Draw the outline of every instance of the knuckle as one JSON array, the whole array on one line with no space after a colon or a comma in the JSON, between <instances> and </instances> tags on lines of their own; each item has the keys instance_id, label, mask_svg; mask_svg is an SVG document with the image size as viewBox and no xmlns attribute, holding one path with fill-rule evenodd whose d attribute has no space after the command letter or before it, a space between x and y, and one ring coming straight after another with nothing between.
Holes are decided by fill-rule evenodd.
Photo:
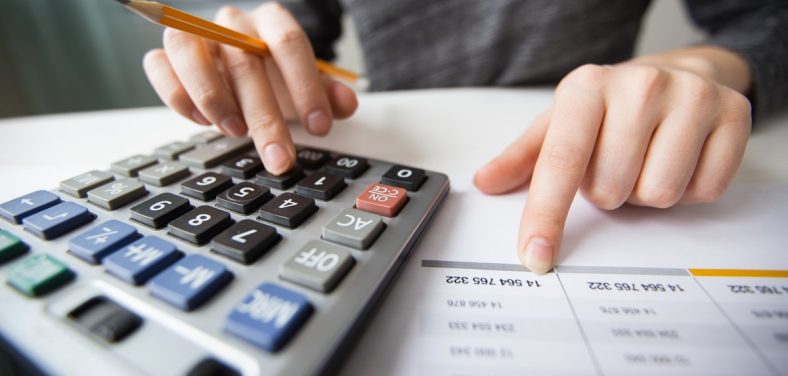
<instances>
[{"instance_id":1,"label":"knuckle","mask_svg":"<svg viewBox=\"0 0 788 376\"><path fill-rule=\"evenodd\" d=\"M278 129L283 123L279 117L269 113L260 112L255 114L249 114L247 120L248 127L251 134L260 135L269 133L273 130Z\"/></svg>"},{"instance_id":2,"label":"knuckle","mask_svg":"<svg viewBox=\"0 0 788 376\"><path fill-rule=\"evenodd\" d=\"M176 50L181 49L187 46L194 41L193 40L192 36L185 32L176 29L170 28L166 28L163 34L163 44L165 49L172 50Z\"/></svg>"},{"instance_id":3,"label":"knuckle","mask_svg":"<svg viewBox=\"0 0 788 376\"><path fill-rule=\"evenodd\" d=\"M634 69L632 80L636 83L636 87L639 91L634 98L643 98L645 103L664 92L667 80L667 73L663 70L657 67L651 66L639 66Z\"/></svg>"},{"instance_id":4,"label":"knuckle","mask_svg":"<svg viewBox=\"0 0 788 376\"><path fill-rule=\"evenodd\" d=\"M591 203L600 208L606 210L611 210L616 209L622 205L627 198L619 184L606 184L595 182L584 188L582 191L584 195Z\"/></svg>"},{"instance_id":5,"label":"knuckle","mask_svg":"<svg viewBox=\"0 0 788 376\"><path fill-rule=\"evenodd\" d=\"M239 52L232 57L227 59L225 66L228 72L236 79L243 79L254 75L262 71L262 67L254 57L242 52Z\"/></svg>"},{"instance_id":6,"label":"knuckle","mask_svg":"<svg viewBox=\"0 0 788 376\"><path fill-rule=\"evenodd\" d=\"M219 20L227 20L235 18L239 16L243 13L239 8L232 6L226 5L222 5L217 12L216 19Z\"/></svg>"},{"instance_id":7,"label":"knuckle","mask_svg":"<svg viewBox=\"0 0 788 376\"><path fill-rule=\"evenodd\" d=\"M166 56L164 50L156 48L158 49L153 49L145 53L143 57L143 66L147 67L151 67L159 62L163 58Z\"/></svg>"},{"instance_id":8,"label":"knuckle","mask_svg":"<svg viewBox=\"0 0 788 376\"><path fill-rule=\"evenodd\" d=\"M281 48L288 48L292 46L304 45L308 43L307 37L303 30L294 28L278 31L273 34L268 41L270 43Z\"/></svg>"},{"instance_id":9,"label":"knuckle","mask_svg":"<svg viewBox=\"0 0 788 376\"><path fill-rule=\"evenodd\" d=\"M194 102L199 108L203 109L210 108L216 104L220 98L220 94L218 90L208 85L200 85L193 90L192 94L192 98Z\"/></svg>"},{"instance_id":10,"label":"knuckle","mask_svg":"<svg viewBox=\"0 0 788 376\"><path fill-rule=\"evenodd\" d=\"M727 187L717 186L712 185L710 186L699 187L692 195L694 202L703 203L710 203L718 201L722 197Z\"/></svg>"},{"instance_id":11,"label":"knuckle","mask_svg":"<svg viewBox=\"0 0 788 376\"><path fill-rule=\"evenodd\" d=\"M658 208L668 208L674 206L681 199L682 193L679 189L654 186L648 186L650 187L642 188L637 192L637 199L645 205Z\"/></svg>"},{"instance_id":12,"label":"knuckle","mask_svg":"<svg viewBox=\"0 0 788 376\"><path fill-rule=\"evenodd\" d=\"M189 98L187 94L182 87L174 87L163 93L162 98L163 101L170 106L174 107L178 106L182 106L189 103Z\"/></svg>"},{"instance_id":13,"label":"knuckle","mask_svg":"<svg viewBox=\"0 0 788 376\"><path fill-rule=\"evenodd\" d=\"M711 101L717 100L718 94L716 86L712 83L694 74L689 73L682 75L680 79L681 91L684 95L686 103L694 105L708 103Z\"/></svg>"},{"instance_id":14,"label":"knuckle","mask_svg":"<svg viewBox=\"0 0 788 376\"><path fill-rule=\"evenodd\" d=\"M559 143L548 146L544 151L544 159L548 167L573 175L582 173L585 167L586 161L582 152L578 147L563 143Z\"/></svg>"},{"instance_id":15,"label":"knuckle","mask_svg":"<svg viewBox=\"0 0 788 376\"><path fill-rule=\"evenodd\" d=\"M573 85L583 86L603 79L607 72L606 68L600 65L592 64L585 64L570 72L561 82Z\"/></svg>"}]
</instances>

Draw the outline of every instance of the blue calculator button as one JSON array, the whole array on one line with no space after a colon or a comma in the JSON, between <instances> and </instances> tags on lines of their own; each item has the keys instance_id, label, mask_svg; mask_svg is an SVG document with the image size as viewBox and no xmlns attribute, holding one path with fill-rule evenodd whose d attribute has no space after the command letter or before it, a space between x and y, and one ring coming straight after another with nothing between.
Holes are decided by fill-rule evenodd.
<instances>
[{"instance_id":1,"label":"blue calculator button","mask_svg":"<svg viewBox=\"0 0 788 376\"><path fill-rule=\"evenodd\" d=\"M245 297L243 301L235 307L228 317L225 324L225 330L270 352L277 351L290 339L312 313L313 309L307 298L298 293L271 283L263 283Z\"/></svg>"},{"instance_id":2,"label":"blue calculator button","mask_svg":"<svg viewBox=\"0 0 788 376\"><path fill-rule=\"evenodd\" d=\"M63 202L37 213L23 219L24 228L35 235L45 239L53 239L87 223L93 220L96 217L84 207L72 202Z\"/></svg>"},{"instance_id":3,"label":"blue calculator button","mask_svg":"<svg viewBox=\"0 0 788 376\"><path fill-rule=\"evenodd\" d=\"M144 283L160 271L176 261L180 258L181 254L174 245L155 236L146 236L118 250L104 258L103 263L109 273L131 284L139 285Z\"/></svg>"},{"instance_id":4,"label":"blue calculator button","mask_svg":"<svg viewBox=\"0 0 788 376\"><path fill-rule=\"evenodd\" d=\"M117 220L109 220L71 239L69 243L69 249L71 253L86 261L95 264L100 263L104 257L120 247L125 245L140 237L134 227L123 223Z\"/></svg>"},{"instance_id":5,"label":"blue calculator button","mask_svg":"<svg viewBox=\"0 0 788 376\"><path fill-rule=\"evenodd\" d=\"M152 279L148 285L153 295L183 310L192 310L207 300L228 283L232 278L232 274L220 263L201 255L191 255L182 259Z\"/></svg>"},{"instance_id":6,"label":"blue calculator button","mask_svg":"<svg viewBox=\"0 0 788 376\"><path fill-rule=\"evenodd\" d=\"M60 198L56 195L47 191L39 190L0 204L0 216L13 223L20 224L24 218L50 207L60 202Z\"/></svg>"}]
</instances>

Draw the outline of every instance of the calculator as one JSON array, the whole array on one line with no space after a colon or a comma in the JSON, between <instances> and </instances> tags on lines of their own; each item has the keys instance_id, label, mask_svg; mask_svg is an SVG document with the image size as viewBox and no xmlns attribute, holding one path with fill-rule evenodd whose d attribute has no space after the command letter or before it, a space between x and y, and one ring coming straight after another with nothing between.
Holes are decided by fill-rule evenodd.
<instances>
[{"instance_id":1,"label":"calculator","mask_svg":"<svg viewBox=\"0 0 788 376\"><path fill-rule=\"evenodd\" d=\"M267 173L249 138L232 138L210 131L156 148L151 154L140 154L112 163L107 170L94 170L63 180L57 189L37 191L0 203L0 273L6 286L0 286L0 347L18 361L12 366L47 374L79 375L109 371L115 375L307 375L336 373L360 332L385 295L421 234L450 189L446 174L310 147L298 147L296 167L282 176Z\"/></svg>"}]
</instances>

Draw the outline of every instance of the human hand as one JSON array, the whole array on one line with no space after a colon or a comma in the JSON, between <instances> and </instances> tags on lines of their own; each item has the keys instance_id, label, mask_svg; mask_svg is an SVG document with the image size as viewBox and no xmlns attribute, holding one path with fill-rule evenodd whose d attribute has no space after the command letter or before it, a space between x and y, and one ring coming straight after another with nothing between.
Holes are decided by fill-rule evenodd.
<instances>
[{"instance_id":1,"label":"human hand","mask_svg":"<svg viewBox=\"0 0 788 376\"><path fill-rule=\"evenodd\" d=\"M590 202L603 209L612 210L625 204L665 208L678 204L711 202L718 199L731 181L741 161L751 126L750 102L738 92L687 70L656 64L632 62L613 66L585 65L568 74L558 85L552 106L535 120L527 131L500 155L477 172L474 182L481 191L490 194L500 194L516 189L530 180L527 203L522 214L517 248L520 261L535 273L546 273L555 263L570 204L579 188Z\"/></svg>"},{"instance_id":2,"label":"human hand","mask_svg":"<svg viewBox=\"0 0 788 376\"><path fill-rule=\"evenodd\" d=\"M249 13L230 7L223 7L216 16L216 23L262 40L268 44L270 54L263 57L229 46L210 41L183 31L167 28L164 33L163 41L164 49L154 49L146 54L143 61L145 71L154 89L164 103L186 118L203 125L217 124L223 133L232 136L251 136L267 170L275 174L284 173L293 166L296 153L286 121L299 118L311 134L323 136L329 132L333 118L346 118L353 114L357 107L356 95L351 89L320 74L315 67L315 56L305 33L290 13L276 2L268 2Z\"/></svg>"}]
</instances>

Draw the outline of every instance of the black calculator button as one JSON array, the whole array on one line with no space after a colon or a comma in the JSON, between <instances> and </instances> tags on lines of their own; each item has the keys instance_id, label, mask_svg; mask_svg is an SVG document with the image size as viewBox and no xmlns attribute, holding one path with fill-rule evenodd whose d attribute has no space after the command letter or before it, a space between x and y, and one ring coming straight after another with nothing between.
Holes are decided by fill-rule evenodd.
<instances>
[{"instance_id":1,"label":"black calculator button","mask_svg":"<svg viewBox=\"0 0 788 376\"><path fill-rule=\"evenodd\" d=\"M143 321L140 317L121 306L106 298L102 297L96 297L89 300L70 312L67 317L85 331L109 343L113 343L120 342L134 332L141 325Z\"/></svg>"},{"instance_id":2,"label":"black calculator button","mask_svg":"<svg viewBox=\"0 0 788 376\"><path fill-rule=\"evenodd\" d=\"M388 170L382 177L381 183L396 186L407 189L409 191L417 191L422 185L426 181L427 177L424 170L400 165L395 165Z\"/></svg>"},{"instance_id":3,"label":"black calculator button","mask_svg":"<svg viewBox=\"0 0 788 376\"><path fill-rule=\"evenodd\" d=\"M240 373L236 370L212 358L206 358L201 361L190 370L188 372L185 376L240 376Z\"/></svg>"},{"instance_id":4,"label":"black calculator button","mask_svg":"<svg viewBox=\"0 0 788 376\"><path fill-rule=\"evenodd\" d=\"M249 182L242 182L220 194L217 199L218 206L240 213L245 214L251 213L264 203L273 197L268 188Z\"/></svg>"},{"instance_id":5,"label":"black calculator button","mask_svg":"<svg viewBox=\"0 0 788 376\"><path fill-rule=\"evenodd\" d=\"M238 222L214 238L211 245L213 251L227 257L244 264L249 264L255 261L278 242L281 238L274 228L256 221L247 219Z\"/></svg>"},{"instance_id":6,"label":"black calculator button","mask_svg":"<svg viewBox=\"0 0 788 376\"><path fill-rule=\"evenodd\" d=\"M209 201L216 197L219 193L230 187L232 184L232 178L225 175L213 172L207 172L187 181L181 185L181 192L185 195L205 201Z\"/></svg>"},{"instance_id":7,"label":"black calculator button","mask_svg":"<svg viewBox=\"0 0 788 376\"><path fill-rule=\"evenodd\" d=\"M282 190L292 187L293 185L304 177L303 169L296 165L292 170L282 175L277 176L272 174L267 171L261 171L256 176L256 182L263 185Z\"/></svg>"},{"instance_id":8,"label":"black calculator button","mask_svg":"<svg viewBox=\"0 0 788 376\"><path fill-rule=\"evenodd\" d=\"M222 164L222 172L233 177L245 179L252 177L254 174L263 169L263 165L260 159L255 157L243 155L231 159Z\"/></svg>"},{"instance_id":9,"label":"black calculator button","mask_svg":"<svg viewBox=\"0 0 788 376\"><path fill-rule=\"evenodd\" d=\"M147 226L158 229L163 227L192 208L188 200L172 193L162 193L131 208L131 219Z\"/></svg>"},{"instance_id":10,"label":"black calculator button","mask_svg":"<svg viewBox=\"0 0 788 376\"><path fill-rule=\"evenodd\" d=\"M298 226L313 214L318 209L313 199L287 192L276 197L264 205L261 209L260 214L260 218L266 221L290 228L294 228Z\"/></svg>"},{"instance_id":11,"label":"black calculator button","mask_svg":"<svg viewBox=\"0 0 788 376\"><path fill-rule=\"evenodd\" d=\"M299 194L321 200L330 200L343 190L347 185L342 177L337 176L324 172L315 172L305 178L296 185L296 192Z\"/></svg>"},{"instance_id":12,"label":"black calculator button","mask_svg":"<svg viewBox=\"0 0 788 376\"><path fill-rule=\"evenodd\" d=\"M310 170L316 170L323 166L331 157L329 153L325 151L320 150L311 148L303 148L298 151L297 156L297 162L302 168Z\"/></svg>"},{"instance_id":13,"label":"black calculator button","mask_svg":"<svg viewBox=\"0 0 788 376\"><path fill-rule=\"evenodd\" d=\"M369 168L369 164L367 159L353 156L341 155L334 159L324 167L327 171L345 178L355 179Z\"/></svg>"},{"instance_id":14,"label":"black calculator button","mask_svg":"<svg viewBox=\"0 0 788 376\"><path fill-rule=\"evenodd\" d=\"M232 221L230 214L226 212L213 207L204 205L196 208L179 217L169 224L169 234L176 237L198 245L204 244L217 234L231 225Z\"/></svg>"}]
</instances>

